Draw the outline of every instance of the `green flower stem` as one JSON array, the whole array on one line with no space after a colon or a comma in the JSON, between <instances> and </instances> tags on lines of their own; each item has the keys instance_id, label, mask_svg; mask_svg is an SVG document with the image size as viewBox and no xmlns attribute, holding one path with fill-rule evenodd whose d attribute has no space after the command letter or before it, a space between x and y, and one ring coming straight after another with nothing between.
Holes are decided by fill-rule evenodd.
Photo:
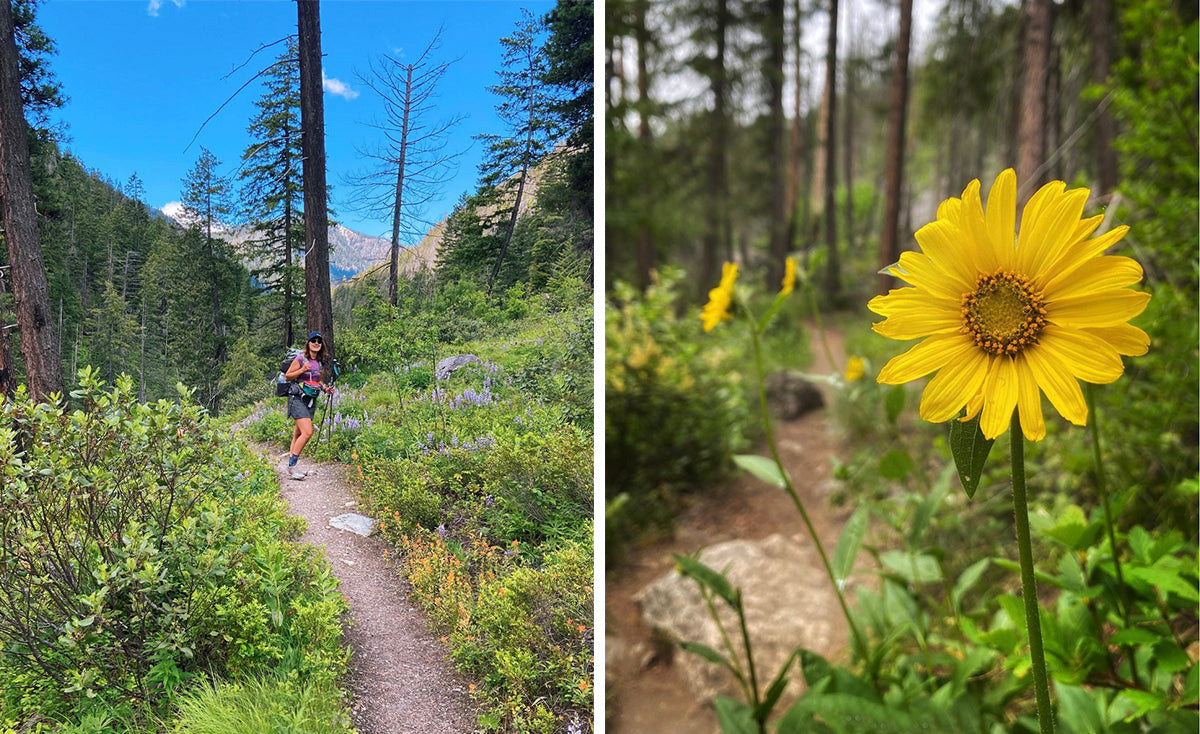
<instances>
[{"instance_id":1,"label":"green flower stem","mask_svg":"<svg viewBox=\"0 0 1200 734\"><path fill-rule=\"evenodd\" d=\"M1011 441L1013 501L1022 583L1022 592L1029 638L1039 723L1041 734L1054 734L1053 714L1050 700L1040 624L1038 599L1032 553L1026 496L1023 437L1017 412L1014 411L1010 427Z\"/></svg>"},{"instance_id":2,"label":"green flower stem","mask_svg":"<svg viewBox=\"0 0 1200 734\"><path fill-rule=\"evenodd\" d=\"M808 292L810 305L815 323L817 327L824 353L831 371L838 373L839 369L834 359L826 337L825 330L822 323L815 293L815 289L810 285L806 289Z\"/></svg>"},{"instance_id":3,"label":"green flower stem","mask_svg":"<svg viewBox=\"0 0 1200 734\"><path fill-rule=\"evenodd\" d=\"M1095 386L1085 382L1087 403L1090 422L1097 487L1101 496L1110 548L1119 589L1117 596L1126 628L1131 626L1129 609L1125 593L1127 588L1124 584L1120 555L1118 550L1102 455L1097 413L1095 405ZM1139 678L1136 661L1132 645L1126 645L1125 650L1130 663L1130 672L1135 685Z\"/></svg>"},{"instance_id":4,"label":"green flower stem","mask_svg":"<svg viewBox=\"0 0 1200 734\"><path fill-rule=\"evenodd\" d=\"M747 699L754 701L757 705L757 691L752 691L746 680L746 676L741 667L739 657L727 633L713 602L711 591L701 585L701 592L710 614L716 625L723 644L729 655L729 663ZM747 648L747 657L750 658L748 646Z\"/></svg>"},{"instance_id":5,"label":"green flower stem","mask_svg":"<svg viewBox=\"0 0 1200 734\"><path fill-rule=\"evenodd\" d=\"M868 662L868 648L864 637L854 621L822 543L801 500L792 484L789 473L784 469L779 453L767 407L764 374L759 333L752 316L747 309L747 315L750 322L760 405L766 438L771 450L772 457L780 471L785 490L792 500L816 548L852 634L859 656L864 662Z\"/></svg>"},{"instance_id":6,"label":"green flower stem","mask_svg":"<svg viewBox=\"0 0 1200 734\"><path fill-rule=\"evenodd\" d=\"M765 721L758 719L757 711L761 702L753 657L750 653L751 645L740 592L737 596L738 605L736 609L740 625L744 646L747 653L747 665L750 678L753 705L756 712L756 720L760 734L766 734L765 727Z\"/></svg>"}]
</instances>

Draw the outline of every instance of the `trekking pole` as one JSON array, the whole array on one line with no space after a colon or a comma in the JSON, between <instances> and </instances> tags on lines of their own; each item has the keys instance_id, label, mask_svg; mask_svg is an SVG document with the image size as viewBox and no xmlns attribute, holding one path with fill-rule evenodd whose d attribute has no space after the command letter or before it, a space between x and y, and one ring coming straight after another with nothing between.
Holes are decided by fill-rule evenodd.
<instances>
[{"instance_id":1,"label":"trekking pole","mask_svg":"<svg viewBox=\"0 0 1200 734\"><path fill-rule=\"evenodd\" d=\"M328 433L326 430L326 423L331 409L332 393L326 393L325 408L319 427L318 438L318 444L319 446L323 438L327 441L328 437Z\"/></svg>"}]
</instances>

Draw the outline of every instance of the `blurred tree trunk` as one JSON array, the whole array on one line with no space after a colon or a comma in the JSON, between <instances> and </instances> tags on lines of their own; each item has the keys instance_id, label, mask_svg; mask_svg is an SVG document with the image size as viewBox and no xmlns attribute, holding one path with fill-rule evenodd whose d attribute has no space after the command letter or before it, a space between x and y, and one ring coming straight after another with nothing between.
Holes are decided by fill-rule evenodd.
<instances>
[{"instance_id":1,"label":"blurred tree trunk","mask_svg":"<svg viewBox=\"0 0 1200 734\"><path fill-rule=\"evenodd\" d=\"M49 292L38 234L26 124L22 104L18 57L11 4L0 1L0 194L3 198L3 218L14 302L29 393L35 400L44 401L53 393L63 393L64 386L59 349L49 302ZM10 362L6 359L0 368L11 370Z\"/></svg>"},{"instance_id":2,"label":"blurred tree trunk","mask_svg":"<svg viewBox=\"0 0 1200 734\"><path fill-rule=\"evenodd\" d=\"M1115 126L1106 95L1098 104L1093 141L1097 170L1098 184L1096 193L1105 200L1116 186L1118 173L1116 154L1113 145ZM1112 0L1092 0L1089 6L1089 22L1091 42L1091 83L1106 86L1111 63L1112 47Z\"/></svg>"},{"instance_id":3,"label":"blurred tree trunk","mask_svg":"<svg viewBox=\"0 0 1200 734\"><path fill-rule=\"evenodd\" d=\"M785 23L784 0L768 0L764 31L766 35L767 51L763 70L768 98L768 140L767 144L770 184L769 258L766 273L768 291L778 288L783 276L784 262L788 250L787 231L785 123L783 109L783 91L785 71Z\"/></svg>"},{"instance_id":4,"label":"blurred tree trunk","mask_svg":"<svg viewBox=\"0 0 1200 734\"><path fill-rule=\"evenodd\" d=\"M844 233L847 243L847 253L855 253L854 236L853 168L853 129L854 121L853 112L855 91L855 67L856 59L852 52L854 44L850 43L844 64L845 87L842 143L843 177L846 200L843 212L844 218ZM853 27L852 20L848 18L848 25Z\"/></svg>"},{"instance_id":5,"label":"blurred tree trunk","mask_svg":"<svg viewBox=\"0 0 1200 734\"><path fill-rule=\"evenodd\" d=\"M706 233L703 241L702 264L699 282L702 293L714 286L718 279L718 263L722 249L728 250L727 177L728 114L726 109L728 86L726 66L726 47L729 18L728 0L717 0L715 18L715 43L716 47L711 82L714 103L712 117L712 138L708 164L707 196L709 203L706 209Z\"/></svg>"},{"instance_id":6,"label":"blurred tree trunk","mask_svg":"<svg viewBox=\"0 0 1200 734\"><path fill-rule=\"evenodd\" d=\"M789 132L788 165L785 195L785 201L788 208L786 239L788 248L796 247L796 234L799 228L799 188L801 163L804 158L805 145L803 140L802 113L803 92L807 89L806 81L802 74L801 61L803 57L801 24L802 10L800 0L793 0L791 39L793 54L792 76L793 80L792 115Z\"/></svg>"},{"instance_id":7,"label":"blurred tree trunk","mask_svg":"<svg viewBox=\"0 0 1200 734\"><path fill-rule=\"evenodd\" d=\"M651 147L651 135L649 123L649 82L647 64L647 57L649 50L649 36L646 20L646 16L649 0L634 0L634 25L637 65L638 115L639 120L638 139L644 152L648 154ZM649 226L645 219L647 214L643 212L638 229L638 281L640 289L644 291L649 287L655 262L654 244L650 234ZM649 203L649 192L643 177L640 200L645 203Z\"/></svg>"},{"instance_id":8,"label":"blurred tree trunk","mask_svg":"<svg viewBox=\"0 0 1200 734\"><path fill-rule=\"evenodd\" d=\"M1051 0L1023 0L1021 9L1023 29L1022 57L1024 73L1021 94L1020 114L1018 130L1018 204L1024 204L1038 186L1038 181L1042 174L1040 170L1046 160L1047 87L1049 71L1049 53L1052 16Z\"/></svg>"},{"instance_id":9,"label":"blurred tree trunk","mask_svg":"<svg viewBox=\"0 0 1200 734\"><path fill-rule=\"evenodd\" d=\"M328 222L324 131L319 0L297 0L301 94L301 112L304 200L306 314L308 329L320 331L324 338L323 358L331 358L336 354L334 342L328 251Z\"/></svg>"},{"instance_id":10,"label":"blurred tree trunk","mask_svg":"<svg viewBox=\"0 0 1200 734\"><path fill-rule=\"evenodd\" d=\"M901 0L898 33L889 112L886 185L886 198L884 220L881 236L880 269L897 261L899 256L898 238L903 176L904 170L908 91L908 63L912 16L912 0ZM894 285L892 276L881 273L878 277L878 293L885 293Z\"/></svg>"},{"instance_id":11,"label":"blurred tree trunk","mask_svg":"<svg viewBox=\"0 0 1200 734\"><path fill-rule=\"evenodd\" d=\"M827 248L827 267L825 275L825 293L831 304L836 304L841 295L840 268L837 245L835 191L836 185L836 80L837 46L838 0L830 0L826 56L826 79L827 108L825 122L824 177L824 211L822 215L825 225L825 240Z\"/></svg>"}]
</instances>

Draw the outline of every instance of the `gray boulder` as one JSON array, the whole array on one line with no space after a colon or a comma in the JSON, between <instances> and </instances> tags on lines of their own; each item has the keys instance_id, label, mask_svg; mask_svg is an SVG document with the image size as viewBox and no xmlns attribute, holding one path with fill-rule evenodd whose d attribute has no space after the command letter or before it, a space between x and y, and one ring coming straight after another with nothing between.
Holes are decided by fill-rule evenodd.
<instances>
[{"instance_id":1,"label":"gray boulder","mask_svg":"<svg viewBox=\"0 0 1200 734\"><path fill-rule=\"evenodd\" d=\"M346 530L367 538L377 530L377 523L374 519L355 513L346 513L329 519L329 524L333 527L342 530Z\"/></svg>"},{"instance_id":2,"label":"gray boulder","mask_svg":"<svg viewBox=\"0 0 1200 734\"><path fill-rule=\"evenodd\" d=\"M438 362L435 369L435 378L438 380L443 380L447 378L459 369L468 364L480 361L478 357L470 354L464 354L448 357L443 359Z\"/></svg>"},{"instance_id":3,"label":"gray boulder","mask_svg":"<svg viewBox=\"0 0 1200 734\"><path fill-rule=\"evenodd\" d=\"M758 541L737 540L717 544L703 550L699 560L718 571L724 570L735 589L740 587L759 681L770 681L798 645L827 656L838 649L846 637L837 600L824 573L816 549L775 534ZM670 642L697 642L725 654L722 639L696 584L673 571L648 584L636 597L645 623ZM707 700L719 695L742 698L735 679L723 668L692 654L678 650L673 657L698 700ZM719 598L714 602L745 669L744 650L735 614ZM801 691L799 670L794 663L783 705L795 699Z\"/></svg>"},{"instance_id":4,"label":"gray boulder","mask_svg":"<svg viewBox=\"0 0 1200 734\"><path fill-rule=\"evenodd\" d=\"M818 387L810 381L791 371L782 371L768 374L764 382L769 405L774 413L783 420L793 420L807 413L824 406L824 399Z\"/></svg>"}]
</instances>

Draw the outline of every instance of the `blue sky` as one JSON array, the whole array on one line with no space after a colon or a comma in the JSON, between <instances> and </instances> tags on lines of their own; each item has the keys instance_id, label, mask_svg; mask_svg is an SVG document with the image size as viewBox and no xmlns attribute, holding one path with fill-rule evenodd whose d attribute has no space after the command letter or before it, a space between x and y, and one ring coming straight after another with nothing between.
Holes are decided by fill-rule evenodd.
<instances>
[{"instance_id":1,"label":"blue sky","mask_svg":"<svg viewBox=\"0 0 1200 734\"><path fill-rule=\"evenodd\" d=\"M144 182L146 204L157 209L180 199L181 180L194 165L204 145L220 159L224 175L234 172L249 141L246 128L262 89L256 80L221 110L187 146L200 127L255 71L273 61L279 46L262 51L243 69L224 79L256 49L296 32L296 5L290 0L47 0L38 8L38 22L56 43L58 53L49 61L69 101L54 117L67 123L67 148L88 167L123 185L134 172ZM322 50L324 54L327 176L337 221L364 234L390 237L390 216L366 220L347 205L356 194L342 177L367 165L354 148L370 148L380 134L366 125L381 114L380 101L355 75L368 73L368 60L386 53L403 61L414 60L444 25L438 60L462 59L453 64L441 82L437 116L467 115L448 139L451 150L471 147L457 162L457 175L445 185L443 197L427 206L426 218L436 222L448 213L462 193L475 190L483 147L473 135L505 132L493 109L498 99L488 91L501 63L500 37L512 34L523 6L540 18L554 6L552 0L465 0L422 2L415 0L324 0L321 4Z\"/></svg>"}]
</instances>

